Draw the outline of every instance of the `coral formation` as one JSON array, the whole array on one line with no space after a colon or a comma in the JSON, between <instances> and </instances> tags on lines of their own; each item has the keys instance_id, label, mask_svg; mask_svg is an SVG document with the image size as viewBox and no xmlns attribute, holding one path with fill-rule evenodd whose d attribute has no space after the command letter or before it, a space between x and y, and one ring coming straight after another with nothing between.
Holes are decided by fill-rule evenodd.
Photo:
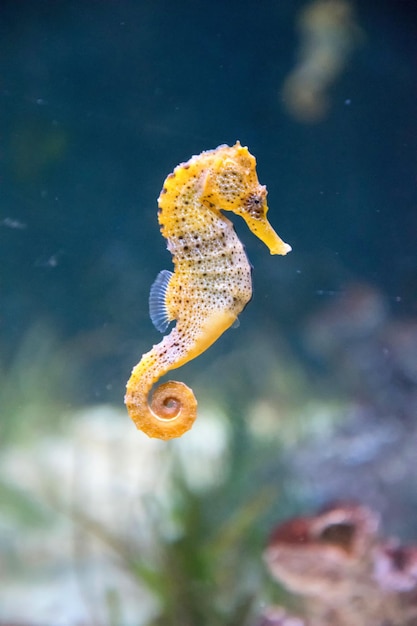
<instances>
[{"instance_id":1,"label":"coral formation","mask_svg":"<svg viewBox=\"0 0 417 626\"><path fill-rule=\"evenodd\" d=\"M279 612L278 608L265 615L260 623L264 626L297 624L291 620L301 620L300 625L311 626L368 626L372 624L389 624L393 626L415 625L417 621L417 546L401 546L397 540L383 538L379 532L380 521L378 515L368 507L352 503L342 503L333 505L317 515L294 518L280 525L272 534L265 552L265 560L272 576L286 588L301 598L303 605L303 616L295 618Z\"/></svg>"}]
</instances>

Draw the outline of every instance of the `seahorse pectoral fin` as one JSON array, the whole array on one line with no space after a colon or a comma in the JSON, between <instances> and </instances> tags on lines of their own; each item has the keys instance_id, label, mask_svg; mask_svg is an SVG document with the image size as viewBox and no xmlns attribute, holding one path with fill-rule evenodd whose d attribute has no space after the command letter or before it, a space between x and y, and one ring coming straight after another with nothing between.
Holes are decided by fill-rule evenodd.
<instances>
[{"instance_id":1,"label":"seahorse pectoral fin","mask_svg":"<svg viewBox=\"0 0 417 626\"><path fill-rule=\"evenodd\" d=\"M157 276L150 289L149 302L149 313L152 321L156 329L163 333L166 331L172 319L167 308L166 297L168 286L173 274L171 271L166 270L162 270Z\"/></svg>"},{"instance_id":2,"label":"seahorse pectoral fin","mask_svg":"<svg viewBox=\"0 0 417 626\"><path fill-rule=\"evenodd\" d=\"M241 214L251 232L263 242L269 249L271 254L276 254L285 255L292 250L291 246L283 241L278 235L272 227L266 217L258 218L254 218L247 214Z\"/></svg>"}]
</instances>

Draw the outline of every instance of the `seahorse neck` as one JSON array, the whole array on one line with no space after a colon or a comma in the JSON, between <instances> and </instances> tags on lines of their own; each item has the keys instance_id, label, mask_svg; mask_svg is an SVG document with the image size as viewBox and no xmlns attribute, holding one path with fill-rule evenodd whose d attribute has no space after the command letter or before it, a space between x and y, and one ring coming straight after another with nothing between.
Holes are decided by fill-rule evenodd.
<instances>
[{"instance_id":1,"label":"seahorse neck","mask_svg":"<svg viewBox=\"0 0 417 626\"><path fill-rule=\"evenodd\" d=\"M175 169L172 175L167 178L158 200L159 208L159 221L163 235L168 239L174 238L185 239L191 234L205 234L211 223L212 225L227 221L220 212L218 207L202 202L202 194L205 172L190 162Z\"/></svg>"}]
</instances>

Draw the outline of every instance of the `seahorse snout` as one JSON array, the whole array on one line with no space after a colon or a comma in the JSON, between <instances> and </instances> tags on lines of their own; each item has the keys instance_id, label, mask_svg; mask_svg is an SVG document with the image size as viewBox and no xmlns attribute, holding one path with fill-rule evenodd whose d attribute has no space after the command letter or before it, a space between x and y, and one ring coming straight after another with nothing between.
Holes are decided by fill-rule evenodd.
<instances>
[{"instance_id":1,"label":"seahorse snout","mask_svg":"<svg viewBox=\"0 0 417 626\"><path fill-rule=\"evenodd\" d=\"M283 241L272 227L264 214L262 217L252 217L252 215L246 212L241 214L251 232L263 242L269 249L271 254L276 254L285 255L292 250L291 246Z\"/></svg>"}]
</instances>

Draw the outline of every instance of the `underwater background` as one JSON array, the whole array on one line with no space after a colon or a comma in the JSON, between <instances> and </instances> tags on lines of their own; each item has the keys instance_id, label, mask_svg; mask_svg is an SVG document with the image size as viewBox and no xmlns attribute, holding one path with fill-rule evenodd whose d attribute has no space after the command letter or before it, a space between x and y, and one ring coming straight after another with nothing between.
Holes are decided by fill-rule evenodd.
<instances>
[{"instance_id":1,"label":"underwater background","mask_svg":"<svg viewBox=\"0 0 417 626\"><path fill-rule=\"evenodd\" d=\"M285 586L273 581L262 557L272 527L294 515L307 515L336 500L360 502L381 516L383 533L414 545L417 541L417 119L416 110L417 32L414 1L283 0L204 2L200 0L104 1L3 0L0 13L0 625L190 625L277 624L261 616L271 604L310 617ZM199 400L199 417L191 432L171 443L150 440L134 428L122 404L126 381L141 355L161 339L148 315L148 290L158 272L173 265L157 222L157 200L164 180L176 165L203 151L238 140L256 156L259 181L268 187L269 221L294 250L286 257L273 257L238 219L233 220L253 266L254 297L241 316L238 330L231 330L201 356L173 375L193 387Z\"/></svg>"}]
</instances>

